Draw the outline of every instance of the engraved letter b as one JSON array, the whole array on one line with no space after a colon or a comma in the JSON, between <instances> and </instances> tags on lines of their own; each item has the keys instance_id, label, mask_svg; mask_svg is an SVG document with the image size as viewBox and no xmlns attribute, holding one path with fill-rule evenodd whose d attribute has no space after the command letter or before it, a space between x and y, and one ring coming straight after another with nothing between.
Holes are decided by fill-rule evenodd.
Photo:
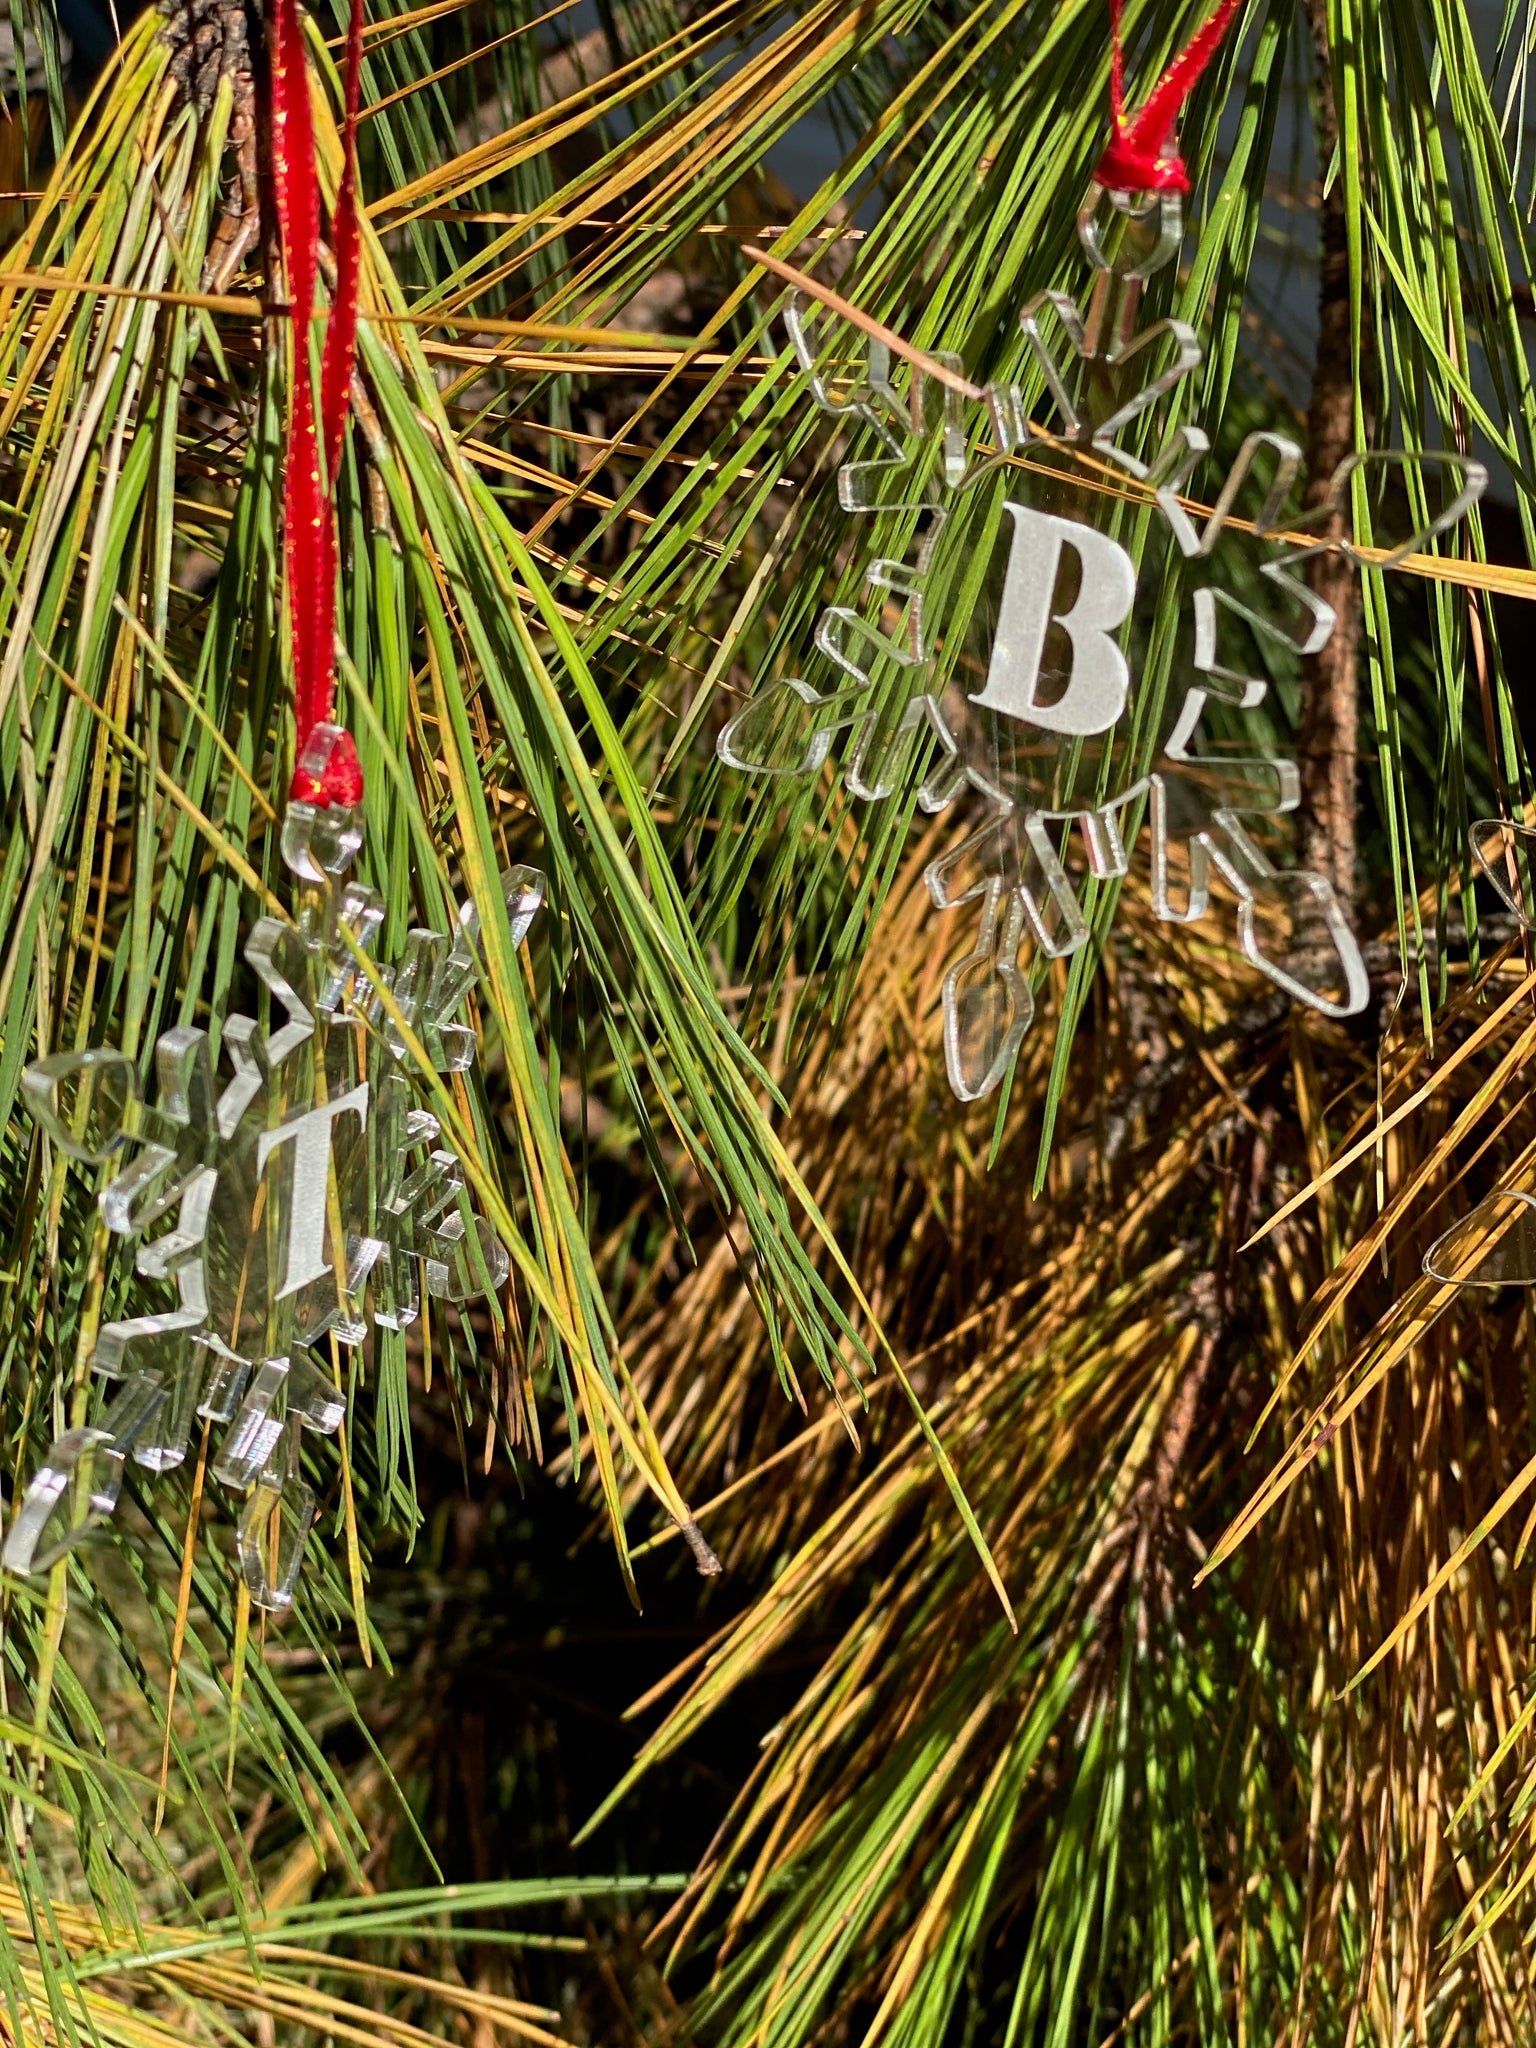
<instances>
[{"instance_id":1,"label":"engraved letter b","mask_svg":"<svg viewBox=\"0 0 1536 2048\"><path fill-rule=\"evenodd\" d=\"M1015 522L995 640L985 688L970 700L981 706L1059 732L1087 735L1108 730L1124 711L1129 682L1128 663L1112 635L1129 615L1136 590L1132 559L1118 543L1090 527L1009 501L1004 506ZM1055 703L1037 704L1036 695L1047 634L1053 621L1066 632L1072 648L1072 665L1065 693ZM1052 609L1063 544L1074 548L1081 562L1081 589L1074 605L1059 616Z\"/></svg>"}]
</instances>

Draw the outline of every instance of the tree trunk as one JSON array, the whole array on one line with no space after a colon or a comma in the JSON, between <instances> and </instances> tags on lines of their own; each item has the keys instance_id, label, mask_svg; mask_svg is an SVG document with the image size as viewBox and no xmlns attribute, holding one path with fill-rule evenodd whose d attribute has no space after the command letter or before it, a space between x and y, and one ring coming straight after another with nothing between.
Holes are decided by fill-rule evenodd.
<instances>
[{"instance_id":1,"label":"tree trunk","mask_svg":"<svg viewBox=\"0 0 1536 2048\"><path fill-rule=\"evenodd\" d=\"M1331 552L1310 563L1310 587L1334 609L1337 625L1324 649L1306 660L1298 748L1304 866L1329 878L1346 907L1353 902L1356 847L1360 612L1354 568L1345 556ZM1325 501L1330 479L1355 444L1355 430L1347 232L1342 176L1336 176L1320 208L1319 330L1308 420L1308 478L1305 504L1310 511ZM1317 146L1320 182L1326 178L1339 133L1332 84L1326 0L1304 0L1317 57ZM1344 532L1348 508L1339 509L1329 531Z\"/></svg>"}]
</instances>

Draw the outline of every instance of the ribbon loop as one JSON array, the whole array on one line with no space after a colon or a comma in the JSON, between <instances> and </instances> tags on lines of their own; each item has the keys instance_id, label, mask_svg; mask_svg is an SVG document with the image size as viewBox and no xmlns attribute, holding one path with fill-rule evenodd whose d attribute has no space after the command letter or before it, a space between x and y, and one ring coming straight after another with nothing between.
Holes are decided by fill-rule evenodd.
<instances>
[{"instance_id":1,"label":"ribbon loop","mask_svg":"<svg viewBox=\"0 0 1536 2048\"><path fill-rule=\"evenodd\" d=\"M331 498L343 451L356 346L361 236L357 189L357 142L363 14L362 0L352 0L345 69L344 169L332 223L336 281L322 356L319 420L309 355L320 243L321 215L307 57L297 0L275 0L271 8L272 170L293 340L293 370L284 494L284 544L295 697L296 761L293 796L311 803L352 805L361 800L363 781L354 743L344 731L326 750L323 774L305 766L310 734L331 723L334 700L334 626L339 551Z\"/></svg>"},{"instance_id":2,"label":"ribbon loop","mask_svg":"<svg viewBox=\"0 0 1536 2048\"><path fill-rule=\"evenodd\" d=\"M1177 146L1177 121L1183 106L1213 60L1242 1L1224 0L1169 66L1145 104L1128 123L1124 105L1124 57L1121 34L1123 0L1110 0L1112 138L1094 172L1095 182L1114 191L1188 193L1191 179Z\"/></svg>"}]
</instances>

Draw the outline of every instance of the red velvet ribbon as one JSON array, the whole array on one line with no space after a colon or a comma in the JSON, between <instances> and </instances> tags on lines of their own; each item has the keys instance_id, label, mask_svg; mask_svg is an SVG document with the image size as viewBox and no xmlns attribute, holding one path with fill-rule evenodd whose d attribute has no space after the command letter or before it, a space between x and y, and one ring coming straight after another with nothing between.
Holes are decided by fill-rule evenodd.
<instances>
[{"instance_id":1,"label":"red velvet ribbon","mask_svg":"<svg viewBox=\"0 0 1536 2048\"><path fill-rule=\"evenodd\" d=\"M1170 65L1142 109L1127 123L1124 105L1124 60L1121 33L1123 0L1110 0L1112 138L1094 173L1096 182L1113 190L1129 192L1190 191L1190 178L1177 146L1176 123L1183 106L1215 56L1242 0L1224 0Z\"/></svg>"},{"instance_id":2,"label":"red velvet ribbon","mask_svg":"<svg viewBox=\"0 0 1536 2048\"><path fill-rule=\"evenodd\" d=\"M272 0L271 19L272 170L294 342L292 387L284 494L285 561L295 690L296 769L291 796L318 805L359 803L364 790L361 767L351 735L342 732L318 771L305 765L306 746L316 726L331 724L334 706L334 623L339 548L331 495L343 451L356 342L360 257L356 162L363 17L362 0L352 0L345 64L344 170L333 223L336 287L322 356L320 410L317 422L309 346L321 229L321 212L305 40L296 0Z\"/></svg>"}]
</instances>

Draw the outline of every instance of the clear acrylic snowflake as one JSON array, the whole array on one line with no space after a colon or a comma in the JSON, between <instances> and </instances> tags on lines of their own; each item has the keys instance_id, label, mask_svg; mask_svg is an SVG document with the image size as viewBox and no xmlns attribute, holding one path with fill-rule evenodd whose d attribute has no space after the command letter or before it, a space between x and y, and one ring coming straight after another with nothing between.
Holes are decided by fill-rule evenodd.
<instances>
[{"instance_id":1,"label":"clear acrylic snowflake","mask_svg":"<svg viewBox=\"0 0 1536 2048\"><path fill-rule=\"evenodd\" d=\"M400 1330L417 1318L422 1294L461 1304L507 1280L509 1256L485 1220L468 1211L461 1162L439 1143L439 1119L419 1104L407 1062L412 1038L439 1072L464 1072L477 1056L476 1032L457 1015L479 974L479 914L466 903L452 935L414 929L395 968L364 971L385 915L376 893L346 878L363 840L358 811L292 801L283 820L282 854L299 881L296 922L265 916L251 929L244 955L270 1001L271 1024L238 1014L223 1020L218 1054L230 1073L219 1087L209 1032L178 1025L156 1042L157 1104L141 1102L136 1062L109 1047L45 1056L23 1075L23 1097L39 1125L71 1158L100 1167L131 1141L134 1155L97 1198L107 1229L138 1240L137 1272L175 1288L176 1307L101 1326L89 1365L117 1389L98 1421L62 1432L15 1509L0 1560L17 1573L46 1570L116 1508L128 1459L155 1474L184 1462L195 1420L229 1424L210 1466L214 1477L246 1498L236 1526L240 1570L255 1605L274 1611L289 1606L317 1502L300 1469L300 1432L335 1434L347 1410L338 1375L312 1353L323 1338L355 1347L373 1323ZM543 876L523 866L502 877L513 940L522 941L544 896ZM320 727L311 742L317 776L336 729Z\"/></svg>"},{"instance_id":2,"label":"clear acrylic snowflake","mask_svg":"<svg viewBox=\"0 0 1536 2048\"><path fill-rule=\"evenodd\" d=\"M1152 909L1164 921L1193 922L1208 913L1215 879L1235 898L1236 939L1247 958L1294 998L1334 1016L1357 1012L1369 998L1365 963L1329 880L1279 863L1278 823L1300 803L1296 765L1275 750L1274 679L1326 645L1336 618L1298 572L1309 557L1331 547L1363 559L1339 532L1361 470L1380 478L1406 464L1395 454L1350 456L1305 521L1289 514L1303 456L1286 435L1260 430L1245 440L1210 510L1196 515L1185 495L1210 449L1198 426L1165 424L1166 403L1204 359L1196 331L1178 318L1137 324L1141 282L1176 253L1183 228L1175 198L1139 205L1102 192L1083 210L1081 236L1098 276L1086 311L1061 292L1041 292L1020 314L1045 427L1019 384L968 387L948 357L897 391L889 349L844 325L838 345L864 355L856 382L834 385L798 296L785 321L818 407L875 435L879 453L839 469L841 506L906 521L909 546L867 567L868 606L830 605L821 615L815 646L837 674L830 688L787 677L758 692L719 734L720 760L747 773L816 774L840 734L845 788L871 802L906 787L918 758L930 760L916 800L936 814L969 790L982 819L927 868L926 883L937 908L975 907L974 943L943 984L946 1063L953 1092L970 1101L1000 1085L1034 1016L1028 956L1067 957L1089 942L1094 894L1126 876L1136 832L1149 823ZM1412 458L1415 489L1430 466L1445 471L1447 503L1435 517L1418 504L1417 531L1374 563L1387 567L1457 522L1486 486L1486 471L1474 459L1437 453ZM1261 745L1240 735L1269 700ZM1100 241L1106 220L1120 247L1111 259Z\"/></svg>"}]
</instances>

